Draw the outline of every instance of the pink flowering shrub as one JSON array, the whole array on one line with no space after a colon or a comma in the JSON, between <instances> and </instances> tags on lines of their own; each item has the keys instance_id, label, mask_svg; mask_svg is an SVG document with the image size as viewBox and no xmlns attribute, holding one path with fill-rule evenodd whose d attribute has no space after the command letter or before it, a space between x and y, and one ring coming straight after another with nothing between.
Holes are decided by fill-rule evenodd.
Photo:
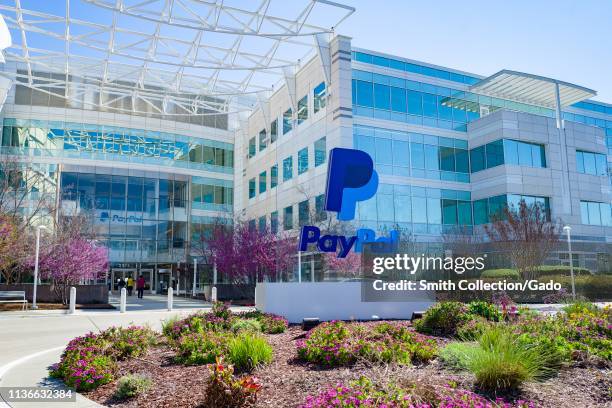
<instances>
[{"instance_id":1,"label":"pink flowering shrub","mask_svg":"<svg viewBox=\"0 0 612 408\"><path fill-rule=\"evenodd\" d=\"M288 320L284 317L269 313L263 313L257 320L261 323L262 331L267 334L277 334L285 332L288 327Z\"/></svg>"},{"instance_id":2,"label":"pink flowering shrub","mask_svg":"<svg viewBox=\"0 0 612 408\"><path fill-rule=\"evenodd\" d=\"M148 327L136 326L131 326L127 328L112 327L104 331L100 334L102 338L106 339L113 344L109 351L116 359L121 360L131 357L137 357L146 354L150 346L155 343L156 337L155 332Z\"/></svg>"},{"instance_id":3,"label":"pink flowering shrub","mask_svg":"<svg viewBox=\"0 0 612 408\"><path fill-rule=\"evenodd\" d=\"M163 326L162 332L171 343L178 340L184 335L194 333L202 333L206 331L213 331L217 332L229 330L232 323L231 319L221 317L212 313L196 313L181 319L167 321Z\"/></svg>"},{"instance_id":4,"label":"pink flowering shrub","mask_svg":"<svg viewBox=\"0 0 612 408\"><path fill-rule=\"evenodd\" d=\"M542 343L557 350L568 359L575 357L581 353L597 356L612 362L612 308L594 309L589 306L580 307L574 306L567 312L559 313L554 316L523 316L513 326L516 333L520 334L523 341L534 343Z\"/></svg>"},{"instance_id":5,"label":"pink flowering shrub","mask_svg":"<svg viewBox=\"0 0 612 408\"><path fill-rule=\"evenodd\" d=\"M422 389L415 387L404 389L390 384L383 387L377 386L366 377L362 377L348 385L339 384L329 388L318 395L307 397L301 408L319 408L336 407L340 408L367 407L406 408L431 408L435 407L444 408L534 408L538 406L534 402L519 400L512 403L505 402L502 398L491 401L479 395L467 390L457 389L449 385L437 388L429 387Z\"/></svg>"},{"instance_id":6,"label":"pink flowering shrub","mask_svg":"<svg viewBox=\"0 0 612 408\"><path fill-rule=\"evenodd\" d=\"M108 355L111 344L109 341L99 334L90 333L84 336L75 338L69 342L61 357L60 362L51 367L50 374L52 377L61 379L68 386L74 388L78 391L88 391L113 380L117 367L114 359Z\"/></svg>"},{"instance_id":7,"label":"pink flowering shrub","mask_svg":"<svg viewBox=\"0 0 612 408\"><path fill-rule=\"evenodd\" d=\"M432 359L437 354L437 345L433 339L410 331L405 325L399 324L382 323L371 326L353 323L351 324L338 321L324 323L309 331L305 339L297 342L298 355L302 360L326 366L336 366L351 365L361 358L374 362L378 362L406 364L418 362L426 362Z\"/></svg>"},{"instance_id":8,"label":"pink flowering shrub","mask_svg":"<svg viewBox=\"0 0 612 408\"><path fill-rule=\"evenodd\" d=\"M126 328L112 327L97 334L91 333L74 339L69 342L61 357L60 362L51 367L50 376L64 380L65 384L79 391L88 391L113 380L117 369L116 361L144 355L155 339L155 334L150 328L135 326Z\"/></svg>"}]
</instances>

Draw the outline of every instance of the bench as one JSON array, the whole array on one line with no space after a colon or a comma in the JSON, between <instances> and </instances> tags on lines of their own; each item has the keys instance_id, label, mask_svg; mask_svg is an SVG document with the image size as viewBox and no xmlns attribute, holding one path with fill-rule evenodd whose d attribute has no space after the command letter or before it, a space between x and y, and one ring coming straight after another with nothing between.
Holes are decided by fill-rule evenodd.
<instances>
[{"instance_id":1,"label":"bench","mask_svg":"<svg viewBox=\"0 0 612 408\"><path fill-rule=\"evenodd\" d=\"M28 302L25 296L25 291L0 291L0 303L22 303L22 310L25 310Z\"/></svg>"}]
</instances>

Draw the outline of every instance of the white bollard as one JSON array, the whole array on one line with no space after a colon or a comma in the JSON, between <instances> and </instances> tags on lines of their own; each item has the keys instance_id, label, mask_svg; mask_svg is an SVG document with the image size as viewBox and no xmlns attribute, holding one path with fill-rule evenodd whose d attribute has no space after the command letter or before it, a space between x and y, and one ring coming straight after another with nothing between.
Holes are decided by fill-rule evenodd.
<instances>
[{"instance_id":1,"label":"white bollard","mask_svg":"<svg viewBox=\"0 0 612 408\"><path fill-rule=\"evenodd\" d=\"M211 296L211 300L212 302L216 302L217 300L217 290L216 286L214 286L212 287Z\"/></svg>"},{"instance_id":2,"label":"white bollard","mask_svg":"<svg viewBox=\"0 0 612 408\"><path fill-rule=\"evenodd\" d=\"M172 311L173 309L173 288L171 287L168 288L167 303L167 307L168 311Z\"/></svg>"},{"instance_id":3,"label":"white bollard","mask_svg":"<svg viewBox=\"0 0 612 408\"><path fill-rule=\"evenodd\" d=\"M69 304L69 314L74 314L76 310L76 289L75 287L71 287L70 289Z\"/></svg>"},{"instance_id":4,"label":"white bollard","mask_svg":"<svg viewBox=\"0 0 612 408\"><path fill-rule=\"evenodd\" d=\"M180 296L179 284L178 279L176 283L177 289L176 288L177 296Z\"/></svg>"},{"instance_id":5,"label":"white bollard","mask_svg":"<svg viewBox=\"0 0 612 408\"><path fill-rule=\"evenodd\" d=\"M125 313L126 309L126 306L127 292L126 288L122 288L120 292L120 313Z\"/></svg>"}]
</instances>

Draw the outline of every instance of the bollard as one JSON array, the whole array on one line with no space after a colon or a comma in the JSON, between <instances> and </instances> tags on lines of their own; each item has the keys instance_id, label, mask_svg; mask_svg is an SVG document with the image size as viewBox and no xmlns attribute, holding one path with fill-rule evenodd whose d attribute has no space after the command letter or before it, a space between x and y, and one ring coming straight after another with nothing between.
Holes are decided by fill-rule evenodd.
<instances>
[{"instance_id":1,"label":"bollard","mask_svg":"<svg viewBox=\"0 0 612 408\"><path fill-rule=\"evenodd\" d=\"M70 289L69 306L69 314L74 314L76 309L76 289L75 287L71 287Z\"/></svg>"},{"instance_id":2,"label":"bollard","mask_svg":"<svg viewBox=\"0 0 612 408\"><path fill-rule=\"evenodd\" d=\"M212 287L211 296L211 300L212 302L216 302L217 300L217 290L216 286L214 286Z\"/></svg>"},{"instance_id":3,"label":"bollard","mask_svg":"<svg viewBox=\"0 0 612 408\"><path fill-rule=\"evenodd\" d=\"M127 292L126 288L122 288L120 292L120 313L125 313L126 309L126 298Z\"/></svg>"},{"instance_id":4,"label":"bollard","mask_svg":"<svg viewBox=\"0 0 612 408\"><path fill-rule=\"evenodd\" d=\"M176 283L176 288L177 296L180 296L180 292L178 279Z\"/></svg>"},{"instance_id":5,"label":"bollard","mask_svg":"<svg viewBox=\"0 0 612 408\"><path fill-rule=\"evenodd\" d=\"M173 309L173 288L171 287L168 288L167 303L167 307L168 311L172 311Z\"/></svg>"}]
</instances>

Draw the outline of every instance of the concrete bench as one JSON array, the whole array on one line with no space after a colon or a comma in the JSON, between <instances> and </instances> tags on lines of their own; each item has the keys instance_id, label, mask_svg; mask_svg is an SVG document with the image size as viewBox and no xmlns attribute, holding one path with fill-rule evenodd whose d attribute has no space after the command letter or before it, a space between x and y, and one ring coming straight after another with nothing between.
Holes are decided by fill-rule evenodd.
<instances>
[{"instance_id":1,"label":"concrete bench","mask_svg":"<svg viewBox=\"0 0 612 408\"><path fill-rule=\"evenodd\" d=\"M22 310L26 309L28 301L26 299L25 295L25 291L0 291L0 303L22 303Z\"/></svg>"}]
</instances>

